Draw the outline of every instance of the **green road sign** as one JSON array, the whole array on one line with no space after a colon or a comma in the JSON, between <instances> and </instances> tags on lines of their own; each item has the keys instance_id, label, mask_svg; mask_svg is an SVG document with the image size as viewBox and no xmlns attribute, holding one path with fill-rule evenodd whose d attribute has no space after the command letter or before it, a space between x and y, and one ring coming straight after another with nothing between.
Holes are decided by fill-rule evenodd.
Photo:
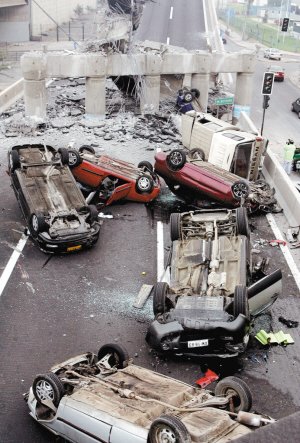
<instances>
[{"instance_id":1,"label":"green road sign","mask_svg":"<svg viewBox=\"0 0 300 443\"><path fill-rule=\"evenodd\" d=\"M228 97L216 98L215 101L215 105L232 105L234 102L234 97L232 96L233 97Z\"/></svg>"}]
</instances>

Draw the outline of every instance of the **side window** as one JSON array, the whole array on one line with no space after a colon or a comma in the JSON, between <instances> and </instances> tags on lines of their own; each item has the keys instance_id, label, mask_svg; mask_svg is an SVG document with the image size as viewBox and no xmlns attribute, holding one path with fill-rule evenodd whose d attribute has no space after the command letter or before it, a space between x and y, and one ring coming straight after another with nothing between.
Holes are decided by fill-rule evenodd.
<instances>
[{"instance_id":1,"label":"side window","mask_svg":"<svg viewBox=\"0 0 300 443\"><path fill-rule=\"evenodd\" d=\"M235 153L232 163L231 168L231 172L232 172L240 177L244 178L248 178L249 167L250 165L250 160L252 145L251 143L243 143L245 144L240 144L236 146Z\"/></svg>"}]
</instances>

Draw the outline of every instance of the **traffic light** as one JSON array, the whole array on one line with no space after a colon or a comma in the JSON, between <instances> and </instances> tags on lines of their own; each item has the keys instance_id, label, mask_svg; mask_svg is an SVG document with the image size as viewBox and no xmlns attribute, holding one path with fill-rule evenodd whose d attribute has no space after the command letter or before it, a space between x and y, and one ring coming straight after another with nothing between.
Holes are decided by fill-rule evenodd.
<instances>
[{"instance_id":1,"label":"traffic light","mask_svg":"<svg viewBox=\"0 0 300 443\"><path fill-rule=\"evenodd\" d=\"M269 103L270 97L269 95L264 95L263 100L263 109L267 109L269 107Z\"/></svg>"},{"instance_id":2,"label":"traffic light","mask_svg":"<svg viewBox=\"0 0 300 443\"><path fill-rule=\"evenodd\" d=\"M286 32L288 31L289 22L289 18L283 18L282 26L281 31Z\"/></svg>"},{"instance_id":3,"label":"traffic light","mask_svg":"<svg viewBox=\"0 0 300 443\"><path fill-rule=\"evenodd\" d=\"M271 95L272 91L273 84L274 80L274 75L276 74L269 72L265 72L264 75L262 87L262 95Z\"/></svg>"}]
</instances>

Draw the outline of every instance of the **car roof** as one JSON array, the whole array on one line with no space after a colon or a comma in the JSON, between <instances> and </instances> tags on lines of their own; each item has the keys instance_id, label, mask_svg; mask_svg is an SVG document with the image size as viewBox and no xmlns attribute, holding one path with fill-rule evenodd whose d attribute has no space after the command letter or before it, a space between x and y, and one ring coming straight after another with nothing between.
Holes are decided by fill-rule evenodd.
<instances>
[{"instance_id":1,"label":"car roof","mask_svg":"<svg viewBox=\"0 0 300 443\"><path fill-rule=\"evenodd\" d=\"M275 71L283 71L283 67L278 65L273 65L268 68L271 72L272 70Z\"/></svg>"}]
</instances>

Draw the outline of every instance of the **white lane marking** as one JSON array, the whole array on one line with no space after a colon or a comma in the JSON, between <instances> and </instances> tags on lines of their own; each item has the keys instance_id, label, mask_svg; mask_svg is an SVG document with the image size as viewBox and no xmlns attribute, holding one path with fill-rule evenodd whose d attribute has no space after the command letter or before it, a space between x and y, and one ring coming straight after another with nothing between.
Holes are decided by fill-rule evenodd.
<instances>
[{"instance_id":1,"label":"white lane marking","mask_svg":"<svg viewBox=\"0 0 300 443\"><path fill-rule=\"evenodd\" d=\"M166 44L169 45L170 43L170 39L171 38L167 37L167 41Z\"/></svg>"},{"instance_id":2,"label":"white lane marking","mask_svg":"<svg viewBox=\"0 0 300 443\"><path fill-rule=\"evenodd\" d=\"M163 224L160 220L157 223L157 281L160 282L164 272L164 245L163 228Z\"/></svg>"},{"instance_id":3,"label":"white lane marking","mask_svg":"<svg viewBox=\"0 0 300 443\"><path fill-rule=\"evenodd\" d=\"M173 7L171 7L170 10L170 20L172 20L173 16Z\"/></svg>"},{"instance_id":4,"label":"white lane marking","mask_svg":"<svg viewBox=\"0 0 300 443\"><path fill-rule=\"evenodd\" d=\"M279 245L288 265L297 285L299 290L300 290L300 272L294 260L288 247L289 246ZM266 217L272 229L276 239L285 241L285 240L279 228L278 227L272 214L267 214Z\"/></svg>"},{"instance_id":5,"label":"white lane marking","mask_svg":"<svg viewBox=\"0 0 300 443\"><path fill-rule=\"evenodd\" d=\"M16 264L20 255L21 255L23 249L27 241L28 237L27 235L23 234L22 235L22 236L18 243L7 264L1 275L0 280L0 296L1 296L4 289Z\"/></svg>"}]
</instances>

